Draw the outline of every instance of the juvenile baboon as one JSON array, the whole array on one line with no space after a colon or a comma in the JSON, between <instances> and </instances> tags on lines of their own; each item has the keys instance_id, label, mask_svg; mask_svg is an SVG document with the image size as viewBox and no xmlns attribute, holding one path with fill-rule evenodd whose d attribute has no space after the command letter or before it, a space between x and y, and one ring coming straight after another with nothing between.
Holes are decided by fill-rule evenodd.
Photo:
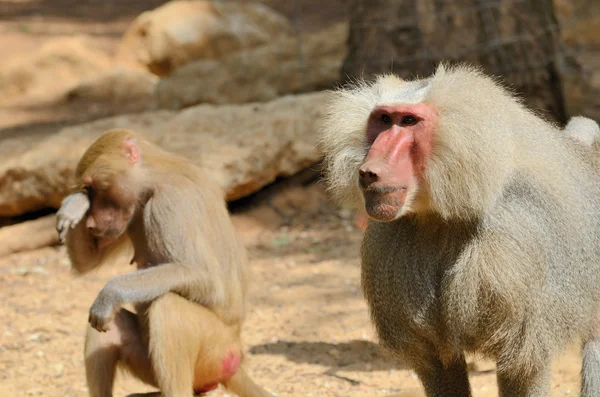
<instances>
[{"instance_id":1,"label":"juvenile baboon","mask_svg":"<svg viewBox=\"0 0 600 397\"><path fill-rule=\"evenodd\" d=\"M69 256L75 270L84 273L101 265L123 248L132 244L134 251L132 262L137 264L137 271L114 277L101 290L91 308L85 346L85 359L88 387L91 397L111 397L116 369L119 364L141 380L160 389L164 397L189 396L214 389L221 383L241 397L262 397L270 395L253 383L240 366L242 355L240 335L246 304L246 253L235 232L225 205L223 193L203 172L186 160L164 151L129 130L112 130L99 137L84 154L75 171L79 189L65 199L57 215L57 226L61 239L65 237ZM135 314L123 308L124 303L136 305Z\"/></svg>"},{"instance_id":2,"label":"juvenile baboon","mask_svg":"<svg viewBox=\"0 0 600 397\"><path fill-rule=\"evenodd\" d=\"M600 396L600 176L592 167L591 150L525 108L522 103L492 79L473 68L462 66L447 68L440 66L432 77L407 82L391 75L333 92L322 131L321 146L325 154L329 187L336 198L364 209L369 217L361 252L363 290L381 343L415 369L429 397L471 396L464 353L478 353L496 361L499 393L502 397L547 396L551 383L551 358L570 342L578 339L584 342L581 396Z\"/></svg>"}]
</instances>

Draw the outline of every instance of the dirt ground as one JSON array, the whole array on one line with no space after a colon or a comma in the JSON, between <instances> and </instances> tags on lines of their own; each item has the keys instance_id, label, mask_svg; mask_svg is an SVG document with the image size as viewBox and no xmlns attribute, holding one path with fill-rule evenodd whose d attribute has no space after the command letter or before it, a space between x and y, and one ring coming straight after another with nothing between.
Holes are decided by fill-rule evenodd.
<instances>
[{"instance_id":1,"label":"dirt ground","mask_svg":"<svg viewBox=\"0 0 600 397\"><path fill-rule=\"evenodd\" d=\"M354 224L351 214L332 207L319 184L290 183L276 185L232 207L234 221L249 250L252 271L251 308L244 330L249 372L258 382L279 396L327 396L343 397L366 396L422 396L418 382L412 372L399 363L387 359L378 349L360 289L358 251L362 233ZM95 296L109 277L130 270L129 266L115 266L81 278L72 275L63 247L51 247L0 258L0 351L0 396L86 396L82 351L87 312ZM99 1L61 0L10 0L0 2L0 61L32 51L49 38L76 33L88 34L106 51L112 51L129 21L142 11L164 2L159 0ZM0 138L16 134L45 134L55 130L58 124L75 122L118 111L108 106L104 109L71 108L48 103L39 98L26 98L0 106ZM343 2L270 0L266 2L312 29L346 15ZM579 350L574 348L555 361L551 396L577 395L580 360ZM470 360L470 372L474 395L478 397L497 396L494 367L488 362ZM123 375L117 382L116 396L151 390ZM212 396L227 395L221 389Z\"/></svg>"},{"instance_id":2,"label":"dirt ground","mask_svg":"<svg viewBox=\"0 0 600 397\"><path fill-rule=\"evenodd\" d=\"M233 210L234 221L249 250L252 274L251 308L243 333L247 347L249 372L257 381L281 397L303 396L344 397L375 396L422 396L419 385L413 373L400 364L387 359L378 349L360 289L358 251L362 233L354 224L350 214L330 206L320 184L305 186L273 187ZM84 330L89 306L108 277L131 269L127 266L117 266L83 277L73 277L63 247L53 247L0 259L1 317L3 321L0 337L0 396L86 396L82 354ZM577 395L579 364L579 353L573 349L555 363L552 396ZM497 397L493 364L470 360L472 388L476 397ZM115 397L150 389L125 376L118 379ZM212 393L215 397L226 395L221 389Z\"/></svg>"}]
</instances>

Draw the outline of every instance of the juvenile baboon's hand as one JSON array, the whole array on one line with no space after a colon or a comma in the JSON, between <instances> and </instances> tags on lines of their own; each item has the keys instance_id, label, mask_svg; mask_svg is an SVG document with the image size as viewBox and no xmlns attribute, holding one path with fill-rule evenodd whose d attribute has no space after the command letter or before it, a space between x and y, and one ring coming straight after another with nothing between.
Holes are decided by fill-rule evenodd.
<instances>
[{"instance_id":1,"label":"juvenile baboon's hand","mask_svg":"<svg viewBox=\"0 0 600 397\"><path fill-rule=\"evenodd\" d=\"M91 307L88 320L92 327L101 332L105 332L109 329L109 325L112 321L116 312L120 306L120 296L108 283L100 292Z\"/></svg>"},{"instance_id":2,"label":"juvenile baboon's hand","mask_svg":"<svg viewBox=\"0 0 600 397\"><path fill-rule=\"evenodd\" d=\"M59 235L59 241L63 243L69 229L75 227L83 218L89 209L90 203L89 199L86 193L82 192L78 192L70 195L63 199L61 206L57 213L57 223L56 228Z\"/></svg>"}]
</instances>

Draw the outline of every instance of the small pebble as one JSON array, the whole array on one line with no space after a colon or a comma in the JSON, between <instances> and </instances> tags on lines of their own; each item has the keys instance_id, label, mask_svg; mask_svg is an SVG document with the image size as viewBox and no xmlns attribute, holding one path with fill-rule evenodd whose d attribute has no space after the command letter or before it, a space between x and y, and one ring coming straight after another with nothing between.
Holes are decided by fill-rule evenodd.
<instances>
[{"instance_id":1,"label":"small pebble","mask_svg":"<svg viewBox=\"0 0 600 397\"><path fill-rule=\"evenodd\" d=\"M64 369L64 364L60 363L59 363L54 366L55 373L55 377L60 377L63 375Z\"/></svg>"}]
</instances>

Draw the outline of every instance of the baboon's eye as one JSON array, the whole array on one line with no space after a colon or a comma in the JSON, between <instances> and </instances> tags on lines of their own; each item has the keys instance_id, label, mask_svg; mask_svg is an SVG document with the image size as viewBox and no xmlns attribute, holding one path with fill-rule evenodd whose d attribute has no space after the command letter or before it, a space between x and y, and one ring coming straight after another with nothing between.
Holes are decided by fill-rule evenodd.
<instances>
[{"instance_id":1,"label":"baboon's eye","mask_svg":"<svg viewBox=\"0 0 600 397\"><path fill-rule=\"evenodd\" d=\"M385 114L382 114L380 117L381 121L385 124L390 124L392 123L392 119L389 115Z\"/></svg>"},{"instance_id":2,"label":"baboon's eye","mask_svg":"<svg viewBox=\"0 0 600 397\"><path fill-rule=\"evenodd\" d=\"M411 115L405 115L407 116L403 116L401 120L401 125L406 126L410 126L414 125L418 122L417 118Z\"/></svg>"}]
</instances>

